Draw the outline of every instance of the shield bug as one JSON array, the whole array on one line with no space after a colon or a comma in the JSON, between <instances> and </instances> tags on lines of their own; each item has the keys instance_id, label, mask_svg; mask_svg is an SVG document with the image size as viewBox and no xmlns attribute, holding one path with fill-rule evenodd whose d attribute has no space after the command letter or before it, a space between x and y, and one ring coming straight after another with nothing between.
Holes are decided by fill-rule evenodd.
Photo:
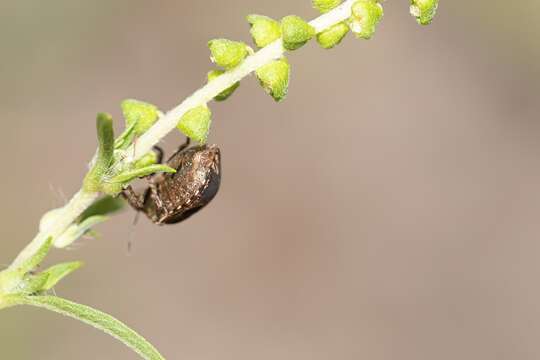
<instances>
[{"instance_id":1,"label":"shield bug","mask_svg":"<svg viewBox=\"0 0 540 360\"><path fill-rule=\"evenodd\" d=\"M140 194L136 193L130 185L121 193L131 206L138 211L145 213L150 220L158 225L179 223L206 206L215 196L219 189L221 179L220 150L216 145L204 145L189 147L189 141L176 151L165 164L177 170L174 174L165 173L155 174L147 177L148 187ZM162 159L162 151L158 149L160 155Z\"/></svg>"}]
</instances>

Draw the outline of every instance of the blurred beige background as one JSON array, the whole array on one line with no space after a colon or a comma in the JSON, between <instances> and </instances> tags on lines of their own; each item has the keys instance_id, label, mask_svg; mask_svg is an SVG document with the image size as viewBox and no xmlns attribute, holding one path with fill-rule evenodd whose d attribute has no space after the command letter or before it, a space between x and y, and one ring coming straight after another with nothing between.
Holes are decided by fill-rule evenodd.
<instances>
[{"instance_id":1,"label":"blurred beige background","mask_svg":"<svg viewBox=\"0 0 540 360\"><path fill-rule=\"evenodd\" d=\"M373 41L355 41L351 36L337 49L323 52L314 43L289 57L293 67L290 96L278 106L249 78L228 102L213 106L215 118L211 141L222 146L224 178L220 194L208 209L183 224L158 229L144 218L133 228L133 212L128 210L100 228L101 239L81 242L70 251L55 251L47 262L82 259L87 266L56 288L57 294L111 312L150 339L168 359L282 359L309 360L540 359L540 163L540 29L538 0L524 0L511 11L498 1L443 0L436 23L423 29L408 14L408 0L385 2L386 16ZM205 41L218 36L249 41L244 15L255 12L277 17L292 13L314 18L308 0L148 1L0 0L0 110L2 129L0 148L3 157L0 262L6 265L34 235L40 215L76 191L95 147L94 120L96 111L112 112L120 128L119 101L128 97L150 101L168 110L200 85L211 66ZM14 308L0 313L0 359L136 359L135 355L111 338L77 322L34 308ZM174 133L164 145L170 150L183 140ZM134 242L133 254L126 253L129 238Z\"/></svg>"}]
</instances>

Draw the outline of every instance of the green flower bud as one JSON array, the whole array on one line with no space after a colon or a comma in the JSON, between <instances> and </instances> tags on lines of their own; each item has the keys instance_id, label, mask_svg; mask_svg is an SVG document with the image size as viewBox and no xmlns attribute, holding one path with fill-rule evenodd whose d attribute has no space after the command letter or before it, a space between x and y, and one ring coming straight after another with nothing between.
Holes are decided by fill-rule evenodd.
<instances>
[{"instance_id":1,"label":"green flower bud","mask_svg":"<svg viewBox=\"0 0 540 360\"><path fill-rule=\"evenodd\" d=\"M315 29L309 24L301 18L295 15L291 15L283 18L281 22L282 35L283 39L283 45L285 49L290 51L298 49L304 45L315 36Z\"/></svg>"},{"instance_id":2,"label":"green flower bud","mask_svg":"<svg viewBox=\"0 0 540 360\"><path fill-rule=\"evenodd\" d=\"M205 105L201 105L188 111L184 114L177 127L183 134L192 139L197 141L202 144L206 143L209 131L211 124L211 118L212 114L209 108Z\"/></svg>"},{"instance_id":3,"label":"green flower bud","mask_svg":"<svg viewBox=\"0 0 540 360\"><path fill-rule=\"evenodd\" d=\"M211 52L211 58L214 63L228 70L238 66L248 55L250 51L247 45L241 42L238 42L225 39L215 39L208 42L208 46Z\"/></svg>"},{"instance_id":4,"label":"green flower bud","mask_svg":"<svg viewBox=\"0 0 540 360\"><path fill-rule=\"evenodd\" d=\"M236 82L236 83L216 96L214 99L217 101L223 101L225 100L233 94L236 89L240 86L240 82ZM215 70L211 71L207 74L208 82L210 82L222 75L225 72L222 70Z\"/></svg>"},{"instance_id":5,"label":"green flower bud","mask_svg":"<svg viewBox=\"0 0 540 360\"><path fill-rule=\"evenodd\" d=\"M157 107L151 104L136 100L128 99L121 102L121 107L126 123L126 129L134 125L134 135L139 136L146 132L158 119L160 113Z\"/></svg>"},{"instance_id":6,"label":"green flower bud","mask_svg":"<svg viewBox=\"0 0 540 360\"><path fill-rule=\"evenodd\" d=\"M326 13L340 5L342 2L342 0L312 0L313 7L322 13Z\"/></svg>"},{"instance_id":7,"label":"green flower bud","mask_svg":"<svg viewBox=\"0 0 540 360\"><path fill-rule=\"evenodd\" d=\"M349 27L344 21L333 26L322 32L317 35L317 40L320 46L326 49L330 49L334 47L339 44L349 31Z\"/></svg>"},{"instance_id":8,"label":"green flower bud","mask_svg":"<svg viewBox=\"0 0 540 360\"><path fill-rule=\"evenodd\" d=\"M265 16L259 15L248 15L246 19L251 25L250 32L257 47L261 48L266 46L275 41L281 37L281 31L280 24L273 19Z\"/></svg>"},{"instance_id":9,"label":"green flower bud","mask_svg":"<svg viewBox=\"0 0 540 360\"><path fill-rule=\"evenodd\" d=\"M438 0L411 0L410 13L416 18L418 23L422 25L427 25L431 23L436 13L438 6Z\"/></svg>"},{"instance_id":10,"label":"green flower bud","mask_svg":"<svg viewBox=\"0 0 540 360\"><path fill-rule=\"evenodd\" d=\"M375 0L359 0L352 5L352 14L350 22L350 28L355 33L358 38L369 39L372 37L378 24L383 16L383 7Z\"/></svg>"},{"instance_id":11,"label":"green flower bud","mask_svg":"<svg viewBox=\"0 0 540 360\"><path fill-rule=\"evenodd\" d=\"M271 95L276 102L282 101L287 95L290 76L290 66L286 58L281 58L281 59L273 61L259 68L256 72L259 81L267 93Z\"/></svg>"}]
</instances>

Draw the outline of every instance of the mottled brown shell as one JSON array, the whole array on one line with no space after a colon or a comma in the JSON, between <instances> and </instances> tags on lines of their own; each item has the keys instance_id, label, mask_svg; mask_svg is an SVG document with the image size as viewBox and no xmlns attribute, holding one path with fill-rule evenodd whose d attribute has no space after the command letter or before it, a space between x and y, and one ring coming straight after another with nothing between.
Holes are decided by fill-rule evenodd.
<instances>
[{"instance_id":1,"label":"mottled brown shell","mask_svg":"<svg viewBox=\"0 0 540 360\"><path fill-rule=\"evenodd\" d=\"M149 188L145 196L144 204L141 210L154 222L158 224L173 224L184 220L206 206L215 196L219 189L221 179L220 150L216 145L190 147L175 154L167 161L167 165L178 170L173 174L158 174L151 177L149 181Z\"/></svg>"}]
</instances>

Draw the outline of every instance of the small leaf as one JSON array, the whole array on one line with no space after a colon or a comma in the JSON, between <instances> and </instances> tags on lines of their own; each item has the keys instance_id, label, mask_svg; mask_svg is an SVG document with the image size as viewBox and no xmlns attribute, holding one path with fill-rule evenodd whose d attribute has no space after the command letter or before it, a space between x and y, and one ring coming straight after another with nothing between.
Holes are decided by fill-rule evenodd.
<instances>
[{"instance_id":1,"label":"small leaf","mask_svg":"<svg viewBox=\"0 0 540 360\"><path fill-rule=\"evenodd\" d=\"M136 135L135 132L136 126L137 128L138 121L135 121L125 129L123 133L115 140L115 149L123 149L125 150L133 141Z\"/></svg>"},{"instance_id":2,"label":"small leaf","mask_svg":"<svg viewBox=\"0 0 540 360\"><path fill-rule=\"evenodd\" d=\"M214 63L228 70L229 70L239 65L249 54L248 46L242 42L238 42L225 39L215 39L208 42L208 46L211 52L211 58Z\"/></svg>"},{"instance_id":3,"label":"small leaf","mask_svg":"<svg viewBox=\"0 0 540 360\"><path fill-rule=\"evenodd\" d=\"M290 66L286 58L281 58L281 59L273 61L259 68L256 72L257 77L260 83L268 94L269 94L278 102L284 100L288 92L289 81L290 77Z\"/></svg>"},{"instance_id":4,"label":"small leaf","mask_svg":"<svg viewBox=\"0 0 540 360\"><path fill-rule=\"evenodd\" d=\"M143 134L158 120L160 112L158 108L154 105L144 102L132 99L126 99L121 104L122 111L126 122L126 128L134 127L134 132L135 136L139 136Z\"/></svg>"},{"instance_id":5,"label":"small leaf","mask_svg":"<svg viewBox=\"0 0 540 360\"><path fill-rule=\"evenodd\" d=\"M5 270L0 272L0 297L11 294L19 293L28 289L32 290L35 286L35 283L29 284L28 282L35 279L29 278L31 272L40 265L50 250L52 245L52 239L50 236L37 250L32 257L28 258L19 265L15 267L13 266ZM39 284L40 279L35 280Z\"/></svg>"},{"instance_id":6,"label":"small leaf","mask_svg":"<svg viewBox=\"0 0 540 360\"><path fill-rule=\"evenodd\" d=\"M283 18L281 22L282 33L283 41L283 45L285 49L290 51L295 50L303 46L311 39L315 36L315 29L308 23L298 16L292 15Z\"/></svg>"},{"instance_id":7,"label":"small leaf","mask_svg":"<svg viewBox=\"0 0 540 360\"><path fill-rule=\"evenodd\" d=\"M110 315L90 307L72 302L58 297L50 296L27 296L23 297L15 296L11 296L4 299L6 305L10 306L17 305L29 305L42 308L73 318L89 325L110 335L123 343L138 354L145 360L164 360L161 354L146 340L140 335L130 328L115 318Z\"/></svg>"},{"instance_id":8,"label":"small leaf","mask_svg":"<svg viewBox=\"0 0 540 360\"><path fill-rule=\"evenodd\" d=\"M340 5L342 2L342 0L312 0L313 7L322 13L326 13Z\"/></svg>"},{"instance_id":9,"label":"small leaf","mask_svg":"<svg viewBox=\"0 0 540 360\"><path fill-rule=\"evenodd\" d=\"M52 245L52 237L49 237L40 247L33 256L26 260L22 263L15 269L21 274L25 274L32 271L40 265L50 250Z\"/></svg>"},{"instance_id":10,"label":"small leaf","mask_svg":"<svg viewBox=\"0 0 540 360\"><path fill-rule=\"evenodd\" d=\"M236 82L236 83L216 96L214 99L217 101L224 101L232 95L236 89L240 86L240 82ZM210 71L207 75L208 82L210 82L214 80L223 74L225 72L222 70L212 70L214 71Z\"/></svg>"},{"instance_id":11,"label":"small leaf","mask_svg":"<svg viewBox=\"0 0 540 360\"><path fill-rule=\"evenodd\" d=\"M121 199L117 198L107 195L102 197L93 203L89 208L85 210L79 218L77 223L80 223L85 220L91 217L96 216L103 216L110 215L119 211L123 209L125 202Z\"/></svg>"},{"instance_id":12,"label":"small leaf","mask_svg":"<svg viewBox=\"0 0 540 360\"><path fill-rule=\"evenodd\" d=\"M76 261L78 262L72 262L59 264L51 267L44 271L43 274L48 274L47 280L42 287L42 290L45 291L52 289L59 281L81 267L84 263Z\"/></svg>"},{"instance_id":13,"label":"small leaf","mask_svg":"<svg viewBox=\"0 0 540 360\"><path fill-rule=\"evenodd\" d=\"M212 114L209 108L205 105L201 105L188 111L184 114L177 127L183 134L192 139L202 144L206 143L211 124Z\"/></svg>"},{"instance_id":14,"label":"small leaf","mask_svg":"<svg viewBox=\"0 0 540 360\"><path fill-rule=\"evenodd\" d=\"M109 168L112 162L114 151L114 134L113 129L112 118L109 114L99 113L97 119L97 128L99 147L96 161L92 168L86 176L84 182L84 190L91 192L99 192L101 186L102 178Z\"/></svg>"},{"instance_id":15,"label":"small leaf","mask_svg":"<svg viewBox=\"0 0 540 360\"><path fill-rule=\"evenodd\" d=\"M322 32L317 35L317 41L321 47L326 49L330 49L334 47L340 43L349 31L349 27L344 21L333 26Z\"/></svg>"},{"instance_id":16,"label":"small leaf","mask_svg":"<svg viewBox=\"0 0 540 360\"><path fill-rule=\"evenodd\" d=\"M95 215L96 216L91 216L85 219L81 222L70 226L58 237L54 241L54 246L57 248L64 248L70 245L87 233L91 228L95 226L108 220L109 219L107 216Z\"/></svg>"},{"instance_id":17,"label":"small leaf","mask_svg":"<svg viewBox=\"0 0 540 360\"><path fill-rule=\"evenodd\" d=\"M375 33L376 27L383 17L383 10L382 5L375 0L357 0L352 7L352 15L350 21L350 27L353 32L359 38L366 39L370 39L373 35Z\"/></svg>"},{"instance_id":18,"label":"small leaf","mask_svg":"<svg viewBox=\"0 0 540 360\"><path fill-rule=\"evenodd\" d=\"M438 0L411 0L410 13L416 18L418 23L422 25L427 25L431 23L436 13L438 6Z\"/></svg>"},{"instance_id":19,"label":"small leaf","mask_svg":"<svg viewBox=\"0 0 540 360\"><path fill-rule=\"evenodd\" d=\"M19 286L16 291L16 295L30 295L38 293L44 291L44 287L48 280L49 274L45 273L40 273L36 275L27 275L19 284Z\"/></svg>"},{"instance_id":20,"label":"small leaf","mask_svg":"<svg viewBox=\"0 0 540 360\"><path fill-rule=\"evenodd\" d=\"M154 151L150 151L134 163L133 166L135 168L143 168L152 165L156 164L158 161L158 156Z\"/></svg>"},{"instance_id":21,"label":"small leaf","mask_svg":"<svg viewBox=\"0 0 540 360\"><path fill-rule=\"evenodd\" d=\"M258 15L252 14L254 15L248 15L246 19L250 23L251 27L250 32L254 41L256 45L260 48L264 47L277 40L281 37L281 31L280 24L272 18L266 16Z\"/></svg>"},{"instance_id":22,"label":"small leaf","mask_svg":"<svg viewBox=\"0 0 540 360\"><path fill-rule=\"evenodd\" d=\"M161 172L168 173L175 173L176 170L168 166L160 164L151 165L143 168L135 169L126 171L116 176L110 180L110 183L125 184L129 183L133 180L157 173Z\"/></svg>"}]
</instances>

